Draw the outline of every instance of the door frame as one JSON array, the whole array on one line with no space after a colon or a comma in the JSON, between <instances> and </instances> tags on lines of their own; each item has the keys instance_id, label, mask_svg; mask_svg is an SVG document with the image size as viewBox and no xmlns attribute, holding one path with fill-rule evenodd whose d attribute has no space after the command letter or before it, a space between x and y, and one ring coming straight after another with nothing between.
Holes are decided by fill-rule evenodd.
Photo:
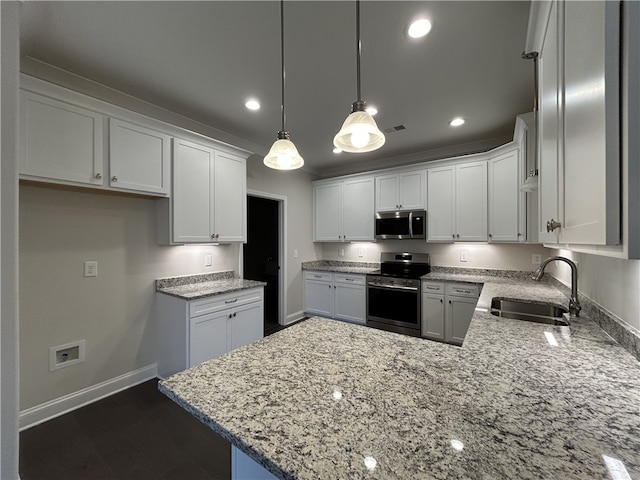
<instances>
[{"instance_id":1,"label":"door frame","mask_svg":"<svg viewBox=\"0 0 640 480\"><path fill-rule=\"evenodd\" d=\"M271 193L252 190L247 190L246 195L249 196L273 200L278 202L278 231L279 235L278 250L280 268L278 278L278 324L282 325L286 325L287 311L287 294L286 290L287 280L287 259L286 255L287 249L287 197L280 195ZM241 244L239 251L239 268L241 277L244 276L243 254L244 244Z\"/></svg>"}]
</instances>

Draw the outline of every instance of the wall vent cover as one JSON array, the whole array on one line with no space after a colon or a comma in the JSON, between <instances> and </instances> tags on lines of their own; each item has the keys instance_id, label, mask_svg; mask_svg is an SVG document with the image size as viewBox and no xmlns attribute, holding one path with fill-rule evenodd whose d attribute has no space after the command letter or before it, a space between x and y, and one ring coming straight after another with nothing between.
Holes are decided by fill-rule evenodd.
<instances>
[{"instance_id":1,"label":"wall vent cover","mask_svg":"<svg viewBox=\"0 0 640 480\"><path fill-rule=\"evenodd\" d=\"M404 125L398 125L396 126L390 127L383 130L381 131L385 134L389 134L399 132L407 129L406 128Z\"/></svg>"}]
</instances>

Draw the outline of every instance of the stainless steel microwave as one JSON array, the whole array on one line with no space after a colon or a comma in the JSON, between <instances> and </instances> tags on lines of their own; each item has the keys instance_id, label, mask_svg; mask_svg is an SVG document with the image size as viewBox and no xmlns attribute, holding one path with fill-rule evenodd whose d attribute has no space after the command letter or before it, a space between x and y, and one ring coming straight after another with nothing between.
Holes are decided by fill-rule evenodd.
<instances>
[{"instance_id":1,"label":"stainless steel microwave","mask_svg":"<svg viewBox=\"0 0 640 480\"><path fill-rule=\"evenodd\" d=\"M377 239L426 239L426 210L416 210L413 211L380 212L376 213L375 224L375 234Z\"/></svg>"}]
</instances>

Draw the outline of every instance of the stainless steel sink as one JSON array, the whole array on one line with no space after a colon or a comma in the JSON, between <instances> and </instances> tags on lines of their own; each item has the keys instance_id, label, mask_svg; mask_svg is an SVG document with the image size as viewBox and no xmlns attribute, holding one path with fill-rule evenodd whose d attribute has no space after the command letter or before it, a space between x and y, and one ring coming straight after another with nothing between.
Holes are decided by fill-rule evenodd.
<instances>
[{"instance_id":1,"label":"stainless steel sink","mask_svg":"<svg viewBox=\"0 0 640 480\"><path fill-rule=\"evenodd\" d=\"M523 301L516 300L499 297L493 297L491 304L491 314L506 318L522 320L539 323L564 326L570 325L563 317L563 313L568 313L568 309L561 306L545 302Z\"/></svg>"}]
</instances>

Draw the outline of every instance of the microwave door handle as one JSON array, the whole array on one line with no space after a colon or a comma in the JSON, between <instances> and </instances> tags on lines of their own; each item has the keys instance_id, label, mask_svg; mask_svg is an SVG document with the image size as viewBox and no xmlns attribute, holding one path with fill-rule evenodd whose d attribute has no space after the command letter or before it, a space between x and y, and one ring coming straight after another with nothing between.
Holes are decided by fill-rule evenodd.
<instances>
[{"instance_id":1,"label":"microwave door handle","mask_svg":"<svg viewBox=\"0 0 640 480\"><path fill-rule=\"evenodd\" d=\"M409 238L413 238L413 225L412 220L413 212L409 212Z\"/></svg>"}]
</instances>

